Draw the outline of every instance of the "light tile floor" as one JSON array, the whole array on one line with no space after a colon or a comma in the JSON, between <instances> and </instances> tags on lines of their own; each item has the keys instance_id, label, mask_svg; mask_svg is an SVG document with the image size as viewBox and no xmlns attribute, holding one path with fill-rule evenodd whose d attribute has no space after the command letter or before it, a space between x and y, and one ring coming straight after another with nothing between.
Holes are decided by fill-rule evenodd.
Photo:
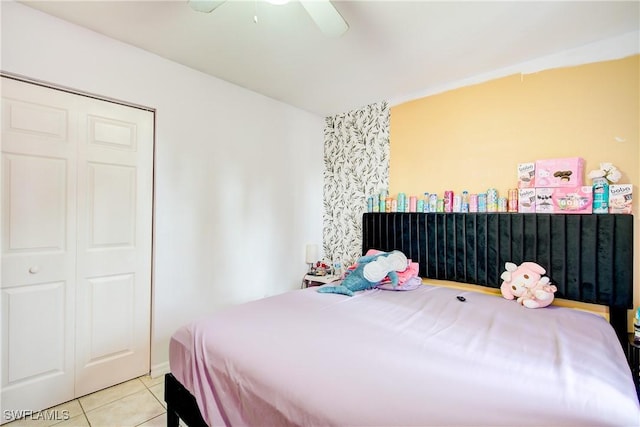
<instances>
[{"instance_id":1,"label":"light tile floor","mask_svg":"<svg viewBox=\"0 0 640 427\"><path fill-rule=\"evenodd\" d=\"M1 427L49 427L54 425L58 427L162 427L166 426L166 405L164 401L164 376L155 377L143 376L79 398L48 409L42 412L43 417L35 413L31 416L5 424Z\"/></svg>"}]
</instances>

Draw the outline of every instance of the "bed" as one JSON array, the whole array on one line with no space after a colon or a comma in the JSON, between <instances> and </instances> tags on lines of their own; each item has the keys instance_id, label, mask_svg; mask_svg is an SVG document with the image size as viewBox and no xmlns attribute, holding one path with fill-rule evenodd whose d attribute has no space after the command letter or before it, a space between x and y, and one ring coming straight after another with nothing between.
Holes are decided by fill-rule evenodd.
<instances>
[{"instance_id":1,"label":"bed","mask_svg":"<svg viewBox=\"0 0 640 427\"><path fill-rule=\"evenodd\" d=\"M318 293L313 287L231 307L178 329L170 341L170 372L165 379L168 425L177 425L178 417L190 425L248 425L253 426L328 425L417 425L639 425L640 410L635 387L620 341L627 334L619 319L631 303L633 277L618 272L619 262L631 269L633 256L632 217L628 215L408 214L364 214L363 219L363 249L401 250L419 264L426 284L413 291L368 290L353 297ZM428 278L499 287L499 277L506 260L518 263L527 260L547 265L549 275L558 287L558 297L609 305L612 324L595 314L557 306L531 310L496 296L439 286Z\"/></svg>"}]
</instances>

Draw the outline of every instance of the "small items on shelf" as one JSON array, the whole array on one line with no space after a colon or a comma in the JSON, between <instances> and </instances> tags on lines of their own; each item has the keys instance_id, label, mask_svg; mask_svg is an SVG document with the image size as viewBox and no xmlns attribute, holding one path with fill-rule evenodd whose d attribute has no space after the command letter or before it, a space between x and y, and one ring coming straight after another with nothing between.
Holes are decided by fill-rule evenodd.
<instances>
[{"instance_id":1,"label":"small items on shelf","mask_svg":"<svg viewBox=\"0 0 640 427\"><path fill-rule=\"evenodd\" d=\"M324 262L319 261L312 265L307 275L312 276L319 277L331 275L333 273L330 266L324 263Z\"/></svg>"},{"instance_id":2,"label":"small items on shelf","mask_svg":"<svg viewBox=\"0 0 640 427\"><path fill-rule=\"evenodd\" d=\"M566 158L541 160L517 164L517 188L509 189L506 197L500 197L496 188L490 188L484 193L471 194L466 190L457 195L451 190L445 191L441 198L437 193L424 192L424 198L399 192L395 198L390 196L387 190L382 190L379 194L368 197L367 204L367 212L474 213L534 213L599 214L603 213L632 214L632 184L615 184L623 176L618 169L610 163L600 163L600 169L589 172L589 178L593 179L593 186L584 184L583 178L585 161L578 157Z\"/></svg>"}]
</instances>

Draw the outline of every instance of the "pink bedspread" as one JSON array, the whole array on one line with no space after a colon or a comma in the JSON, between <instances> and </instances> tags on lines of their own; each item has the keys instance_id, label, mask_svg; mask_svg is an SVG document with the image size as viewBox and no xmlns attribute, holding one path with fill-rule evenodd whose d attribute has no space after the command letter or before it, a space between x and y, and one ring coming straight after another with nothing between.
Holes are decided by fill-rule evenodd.
<instances>
[{"instance_id":1,"label":"pink bedspread","mask_svg":"<svg viewBox=\"0 0 640 427\"><path fill-rule=\"evenodd\" d=\"M366 291L351 297L335 294L320 294L313 288L295 291L226 309L178 330L172 338L170 348L171 372L196 398L204 418L211 425L256 426L314 425L319 426L429 426L434 425L637 426L640 422L640 410L630 372L621 347L610 325L599 316L564 308L528 309L499 297L430 286L407 292ZM459 302L455 295L464 295L466 302Z\"/></svg>"}]
</instances>

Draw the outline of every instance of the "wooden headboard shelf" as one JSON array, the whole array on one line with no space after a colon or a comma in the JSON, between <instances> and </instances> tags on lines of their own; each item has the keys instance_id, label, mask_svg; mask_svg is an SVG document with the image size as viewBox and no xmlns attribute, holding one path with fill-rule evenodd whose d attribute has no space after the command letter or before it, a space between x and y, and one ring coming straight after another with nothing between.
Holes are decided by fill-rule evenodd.
<instances>
[{"instance_id":1,"label":"wooden headboard shelf","mask_svg":"<svg viewBox=\"0 0 640 427\"><path fill-rule=\"evenodd\" d=\"M550 279L559 288L556 297L609 306L611 322L622 342L626 342L627 310L633 308L633 216L618 214L598 215L490 213L367 213L363 215L363 253L372 248L388 251L400 250L420 265L420 275L425 278L447 280L499 288L506 262L520 263L526 261L536 262L545 268Z\"/></svg>"}]
</instances>

